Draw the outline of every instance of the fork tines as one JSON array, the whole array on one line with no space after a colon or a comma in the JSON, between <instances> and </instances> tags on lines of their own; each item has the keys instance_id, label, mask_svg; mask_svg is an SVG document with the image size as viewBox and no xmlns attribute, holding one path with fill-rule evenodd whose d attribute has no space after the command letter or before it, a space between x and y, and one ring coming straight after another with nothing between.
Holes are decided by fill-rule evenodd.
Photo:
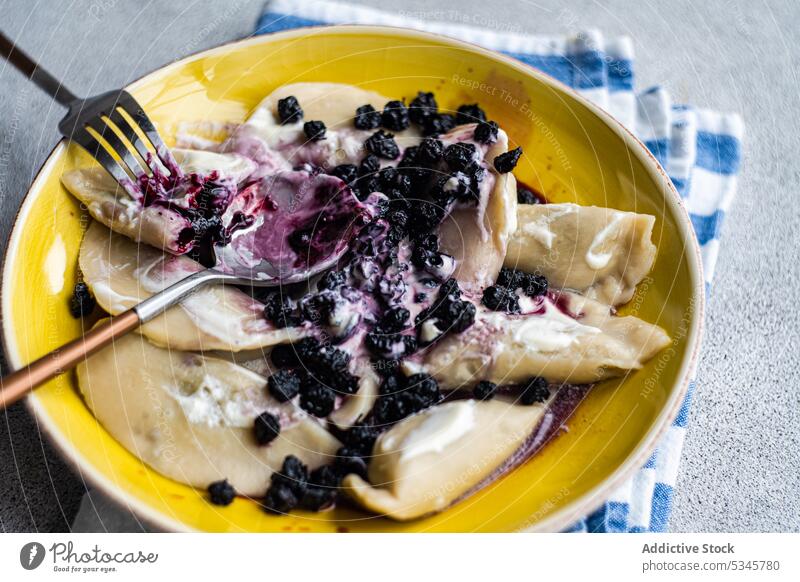
<instances>
[{"instance_id":1,"label":"fork tines","mask_svg":"<svg viewBox=\"0 0 800 582\"><path fill-rule=\"evenodd\" d=\"M138 103L130 94L124 91L115 91L87 99L80 103L77 111L71 111L60 127L64 135L77 143L87 151L128 191L145 174L169 174L176 177L180 172L178 165L156 130L152 122Z\"/></svg>"}]
</instances>

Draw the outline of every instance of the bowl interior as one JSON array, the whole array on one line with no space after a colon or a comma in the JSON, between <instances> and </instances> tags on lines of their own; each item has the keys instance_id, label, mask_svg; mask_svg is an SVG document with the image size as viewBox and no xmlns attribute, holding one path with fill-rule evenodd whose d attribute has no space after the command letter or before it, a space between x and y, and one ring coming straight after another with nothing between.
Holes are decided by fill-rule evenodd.
<instances>
[{"instance_id":1,"label":"bowl interior","mask_svg":"<svg viewBox=\"0 0 800 582\"><path fill-rule=\"evenodd\" d=\"M73 374L64 375L39 389L28 400L46 430L83 475L160 527L222 531L504 531L528 528L560 528L601 501L608 488L643 462L659 431L665 427L679 404L699 334L699 268L683 214L653 160L622 130L564 88L524 66L472 46L419 33L372 27L338 27L282 33L224 46L170 65L135 83L131 89L168 139L174 136L179 120L241 120L268 92L283 84L301 81L331 81L355 84L394 97L411 97L419 90L434 91L442 108L453 108L462 103L478 102L508 131L513 146L522 145L525 154L517 169L518 178L544 192L550 201L606 206L656 215L654 240L659 252L654 270L623 311L664 327L675 342L644 368L623 380L598 384L568 423L570 428L525 465L478 494L436 516L403 524L345 509L324 513L275 517L264 514L254 502L240 499L222 510L205 502L202 493L160 476L124 449L98 424L78 394ZM8 248L2 285L4 343L11 363L15 368L79 335L86 324L71 318L66 305L76 278L78 247L89 218L58 181L63 172L91 162L76 146L59 146L45 165L23 205Z\"/></svg>"}]
</instances>

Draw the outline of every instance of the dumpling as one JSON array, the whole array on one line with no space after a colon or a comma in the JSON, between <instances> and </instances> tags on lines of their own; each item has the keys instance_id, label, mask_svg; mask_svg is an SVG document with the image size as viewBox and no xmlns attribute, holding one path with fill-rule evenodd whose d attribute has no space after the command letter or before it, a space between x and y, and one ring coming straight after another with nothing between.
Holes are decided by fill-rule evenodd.
<instances>
[{"instance_id":1,"label":"dumpling","mask_svg":"<svg viewBox=\"0 0 800 582\"><path fill-rule=\"evenodd\" d=\"M193 234L191 222L180 211L165 205L143 205L141 201L122 188L105 170L99 167L89 167L66 172L62 177L62 182L69 192L84 204L92 217L104 225L134 241L148 244L175 254L181 254L190 250ZM172 152L183 169L203 175L209 175L214 171L218 172L219 180L237 183L254 171L256 165L250 160L237 154L176 149Z\"/></svg>"},{"instance_id":2,"label":"dumpling","mask_svg":"<svg viewBox=\"0 0 800 582\"><path fill-rule=\"evenodd\" d=\"M542 297L535 311L522 315L508 315L479 308L474 325L462 333L450 335L427 350L422 359L422 366L437 379L442 387L452 389L471 386L481 379L501 384L519 383L537 375L555 383L568 382L578 384L586 384L622 375L628 371L639 369L660 350L669 344L670 338L663 329L632 316L618 317L612 314L608 306L572 293L564 293L557 302L550 297Z\"/></svg>"},{"instance_id":3,"label":"dumpling","mask_svg":"<svg viewBox=\"0 0 800 582\"><path fill-rule=\"evenodd\" d=\"M255 349L295 340L304 335L302 328L275 329L263 316L264 305L234 287L212 284L196 291L181 302L142 326L140 332L159 345L182 350L216 350L237 351ZM79 263L85 280L103 309L114 316L132 307L168 285L202 268L199 264L187 257L173 256L146 245L138 245L123 236L113 233L97 222L93 222L85 234L80 248Z\"/></svg>"},{"instance_id":4,"label":"dumpling","mask_svg":"<svg viewBox=\"0 0 800 582\"><path fill-rule=\"evenodd\" d=\"M481 190L481 199L477 207L456 208L439 228L440 246L442 251L454 257L457 263L454 276L465 290L479 290L493 283L503 264L511 237L517 228L517 210L516 181L512 173L498 174L492 164L494 158L508 150L508 135L500 128L497 141L490 146L484 158L488 167L488 174ZM441 138L447 142L464 133L472 135L475 126L471 124L457 128Z\"/></svg>"},{"instance_id":5,"label":"dumpling","mask_svg":"<svg viewBox=\"0 0 800 582\"><path fill-rule=\"evenodd\" d=\"M199 488L204 488L214 481L227 478L239 493L249 496L264 496L272 472L279 469L285 457L292 453L311 468L330 462L341 443L317 422L289 403L280 404L267 395L265 378L229 361L155 347L139 335L131 333L78 365L77 374L80 390L94 415L110 434L132 453L163 475ZM263 411L270 411L281 419L281 434L267 446L259 446L253 435L253 419Z\"/></svg>"},{"instance_id":6,"label":"dumpling","mask_svg":"<svg viewBox=\"0 0 800 582\"><path fill-rule=\"evenodd\" d=\"M495 399L490 401L462 400L435 406L401 421L379 437L374 446L368 471L369 483L354 473L344 478L343 488L356 502L373 512L399 520L408 520L443 510L495 473L534 431L546 409L544 404L525 406L512 404Z\"/></svg>"},{"instance_id":7,"label":"dumpling","mask_svg":"<svg viewBox=\"0 0 800 582\"><path fill-rule=\"evenodd\" d=\"M574 290L608 305L619 305L628 302L634 294L636 285L645 277L652 267L656 254L656 246L650 241L655 220L653 216L591 206L580 206L573 204L544 204L540 205L518 205L518 225L510 240L504 266L544 274L553 288Z\"/></svg>"}]
</instances>

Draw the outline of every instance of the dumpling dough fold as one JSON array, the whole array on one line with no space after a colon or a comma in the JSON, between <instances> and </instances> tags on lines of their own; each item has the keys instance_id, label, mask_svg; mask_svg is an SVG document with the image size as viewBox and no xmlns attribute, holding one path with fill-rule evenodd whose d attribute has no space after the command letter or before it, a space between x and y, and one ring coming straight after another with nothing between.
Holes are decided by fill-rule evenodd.
<instances>
[{"instance_id":1,"label":"dumpling dough fold","mask_svg":"<svg viewBox=\"0 0 800 582\"><path fill-rule=\"evenodd\" d=\"M139 331L156 344L174 349L203 351L212 350L240 351L261 348L299 339L304 333L302 328L275 329L263 316L264 305L232 286L212 285L201 288L181 302L142 326ZM123 312L170 284L202 268L199 264L187 257L170 255L147 245L139 245L121 235L113 233L101 224L93 222L85 234L80 248L79 263L85 280L103 309L113 315Z\"/></svg>"},{"instance_id":2,"label":"dumpling dough fold","mask_svg":"<svg viewBox=\"0 0 800 582\"><path fill-rule=\"evenodd\" d=\"M479 380L487 380L500 384L520 383L538 375L551 382L585 384L620 376L631 370L639 369L659 351L670 343L670 339L663 329L632 316L618 317L607 306L576 294L564 293L558 303L544 297L536 313L509 317L505 315L480 309L472 327L460 334L451 334L426 352L422 360L424 368L435 377L444 388L453 389L472 386Z\"/></svg>"},{"instance_id":3,"label":"dumpling dough fold","mask_svg":"<svg viewBox=\"0 0 800 582\"><path fill-rule=\"evenodd\" d=\"M650 241L655 220L653 216L591 206L580 206L573 204L544 204L540 205L518 205L518 225L509 242L503 266L544 274L553 288L574 290L608 305L626 304L632 297L636 287L651 269L656 255L656 246Z\"/></svg>"},{"instance_id":4,"label":"dumpling dough fold","mask_svg":"<svg viewBox=\"0 0 800 582\"><path fill-rule=\"evenodd\" d=\"M80 390L93 414L111 435L133 454L165 476L203 489L216 480L227 478L239 493L250 496L263 496L273 471L278 470L287 455L293 454L312 468L331 461L340 443L317 422L289 403L280 404L267 395L265 378L229 361L155 347L139 335L131 333L78 365L77 373ZM281 417L282 433L268 445L260 447L254 439L252 427L254 418L266 409Z\"/></svg>"},{"instance_id":5,"label":"dumpling dough fold","mask_svg":"<svg viewBox=\"0 0 800 582\"><path fill-rule=\"evenodd\" d=\"M439 405L404 419L379 437L374 447L368 473L369 482L354 474L348 475L343 482L344 490L361 505L374 512L398 520L409 520L442 510L478 485L500 468L534 431L545 410L545 405L521 406L497 400L487 401L465 400Z\"/></svg>"}]
</instances>

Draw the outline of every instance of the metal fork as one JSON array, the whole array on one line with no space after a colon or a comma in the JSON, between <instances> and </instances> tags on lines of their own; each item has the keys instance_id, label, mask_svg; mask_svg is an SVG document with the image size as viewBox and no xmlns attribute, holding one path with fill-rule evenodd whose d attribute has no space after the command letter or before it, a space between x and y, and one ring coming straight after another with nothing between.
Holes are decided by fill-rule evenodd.
<instances>
[{"instance_id":1,"label":"metal fork","mask_svg":"<svg viewBox=\"0 0 800 582\"><path fill-rule=\"evenodd\" d=\"M140 177L148 173L162 172L179 177L181 170L149 118L136 100L124 89L110 91L93 97L79 98L0 32L0 54L39 87L69 111L57 126L61 134L79 145L95 158L129 194Z\"/></svg>"}]
</instances>

